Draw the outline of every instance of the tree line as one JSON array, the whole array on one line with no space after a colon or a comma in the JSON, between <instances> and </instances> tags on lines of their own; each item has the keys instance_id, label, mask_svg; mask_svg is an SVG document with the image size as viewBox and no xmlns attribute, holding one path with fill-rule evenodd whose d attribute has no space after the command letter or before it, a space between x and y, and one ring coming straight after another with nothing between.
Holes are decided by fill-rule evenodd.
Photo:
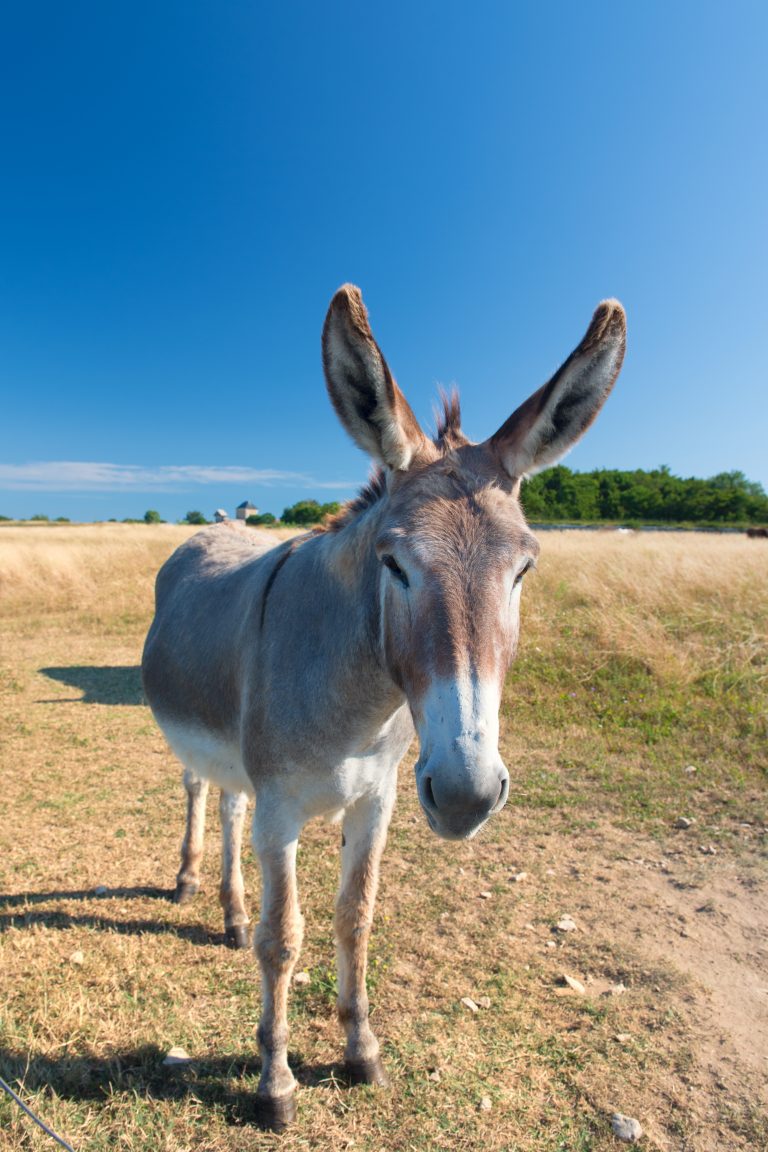
<instances>
[{"instance_id":1,"label":"tree line","mask_svg":"<svg viewBox=\"0 0 768 1152\"><path fill-rule=\"evenodd\" d=\"M576 472L560 464L530 478L522 485L521 500L528 519L534 522L555 523L565 522L721 526L768 524L768 495L759 483L751 481L740 471L723 472L707 479L677 477L665 465L650 471L639 470L629 471L598 469L588 472ZM285 508L280 518L269 512L248 516L247 523L253 526L285 525L306 526L321 523L341 509L338 502L322 503L310 498ZM194 510L187 513L180 523L203 525L210 522L201 511ZM163 523L159 512L149 508L142 518L145 523ZM37 514L31 519L49 521L49 516ZM66 517L58 517L56 522L67 522Z\"/></svg>"},{"instance_id":2,"label":"tree line","mask_svg":"<svg viewBox=\"0 0 768 1152\"><path fill-rule=\"evenodd\" d=\"M650 471L639 470L627 471L598 469L588 472L575 472L561 464L531 477L522 486L521 499L528 520L546 522L605 522L614 523L730 525L768 523L768 497L760 484L749 480L739 471L720 473L707 479L677 477L665 465Z\"/></svg>"}]
</instances>

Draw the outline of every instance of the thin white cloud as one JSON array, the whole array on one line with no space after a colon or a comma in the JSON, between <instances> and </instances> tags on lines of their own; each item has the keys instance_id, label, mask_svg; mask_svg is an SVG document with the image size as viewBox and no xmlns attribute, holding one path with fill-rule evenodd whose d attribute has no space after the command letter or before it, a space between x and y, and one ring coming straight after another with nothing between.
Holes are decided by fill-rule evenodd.
<instances>
[{"instance_id":1,"label":"thin white cloud","mask_svg":"<svg viewBox=\"0 0 768 1152\"><path fill-rule=\"evenodd\" d=\"M0 464L0 488L18 491L58 492L185 491L200 486L223 485L252 485L339 490L348 490L356 487L359 481L319 481L308 475L295 472L234 466L166 465L148 467L98 462L48 461L22 464Z\"/></svg>"}]
</instances>

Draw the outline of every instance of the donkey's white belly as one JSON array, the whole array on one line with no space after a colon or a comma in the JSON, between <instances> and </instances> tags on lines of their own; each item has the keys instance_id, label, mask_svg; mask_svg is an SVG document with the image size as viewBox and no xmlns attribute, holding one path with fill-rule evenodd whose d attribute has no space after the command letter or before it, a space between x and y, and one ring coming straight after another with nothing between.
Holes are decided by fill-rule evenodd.
<instances>
[{"instance_id":1,"label":"donkey's white belly","mask_svg":"<svg viewBox=\"0 0 768 1152\"><path fill-rule=\"evenodd\" d=\"M226 740L221 735L193 724L171 720L156 714L156 719L172 750L186 768L228 792L245 792L249 797L254 797L254 788L245 770L241 756L239 742Z\"/></svg>"},{"instance_id":2,"label":"donkey's white belly","mask_svg":"<svg viewBox=\"0 0 768 1152\"><path fill-rule=\"evenodd\" d=\"M334 818L362 797L385 792L390 785L392 775L407 749L414 732L406 709L400 709L383 727L363 754L345 756L338 764L331 765L319 754L315 763L299 764L290 761L275 766L276 772L262 782L272 796L279 795L301 821L317 816ZM243 792L253 798L255 789L243 763L239 742L228 740L217 733L188 722L181 722L156 714L156 719L172 750L186 768L227 792Z\"/></svg>"}]
</instances>

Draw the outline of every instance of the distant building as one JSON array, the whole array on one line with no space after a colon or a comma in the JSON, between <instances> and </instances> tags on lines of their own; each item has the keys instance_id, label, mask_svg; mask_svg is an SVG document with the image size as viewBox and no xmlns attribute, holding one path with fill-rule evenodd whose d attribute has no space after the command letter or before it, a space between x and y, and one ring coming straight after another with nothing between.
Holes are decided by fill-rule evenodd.
<instances>
[{"instance_id":1,"label":"distant building","mask_svg":"<svg viewBox=\"0 0 768 1152\"><path fill-rule=\"evenodd\" d=\"M240 520L247 520L248 517L252 515L258 515L259 509L249 501L246 500L239 505L236 510L236 517Z\"/></svg>"},{"instance_id":2,"label":"distant building","mask_svg":"<svg viewBox=\"0 0 768 1152\"><path fill-rule=\"evenodd\" d=\"M229 519L228 514L225 510L221 509L217 509L214 513L214 519L216 523L221 523L226 521Z\"/></svg>"}]
</instances>

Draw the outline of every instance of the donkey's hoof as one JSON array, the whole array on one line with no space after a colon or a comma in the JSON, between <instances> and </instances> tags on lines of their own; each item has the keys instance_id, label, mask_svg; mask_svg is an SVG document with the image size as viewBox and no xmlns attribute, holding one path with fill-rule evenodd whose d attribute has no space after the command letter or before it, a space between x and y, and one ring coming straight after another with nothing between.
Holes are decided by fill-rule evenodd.
<instances>
[{"instance_id":1,"label":"donkey's hoof","mask_svg":"<svg viewBox=\"0 0 768 1152\"><path fill-rule=\"evenodd\" d=\"M295 1121L297 1113L296 1095L293 1091L289 1095L278 1097L261 1096L257 1095L255 1101L255 1115L257 1124L262 1128L270 1131L281 1132Z\"/></svg>"},{"instance_id":2,"label":"donkey's hoof","mask_svg":"<svg viewBox=\"0 0 768 1152\"><path fill-rule=\"evenodd\" d=\"M238 950L248 949L250 945L250 936L249 927L246 923L225 928L225 943L227 947Z\"/></svg>"},{"instance_id":3,"label":"donkey's hoof","mask_svg":"<svg viewBox=\"0 0 768 1152\"><path fill-rule=\"evenodd\" d=\"M344 1068L346 1076L352 1085L375 1085L381 1087L389 1086L389 1080L379 1057L369 1060L345 1061Z\"/></svg>"},{"instance_id":4,"label":"donkey's hoof","mask_svg":"<svg viewBox=\"0 0 768 1152\"><path fill-rule=\"evenodd\" d=\"M187 903L196 895L199 890L199 884L194 882L185 881L183 882L177 882L176 888L173 895L173 901L175 904L182 905Z\"/></svg>"}]
</instances>

